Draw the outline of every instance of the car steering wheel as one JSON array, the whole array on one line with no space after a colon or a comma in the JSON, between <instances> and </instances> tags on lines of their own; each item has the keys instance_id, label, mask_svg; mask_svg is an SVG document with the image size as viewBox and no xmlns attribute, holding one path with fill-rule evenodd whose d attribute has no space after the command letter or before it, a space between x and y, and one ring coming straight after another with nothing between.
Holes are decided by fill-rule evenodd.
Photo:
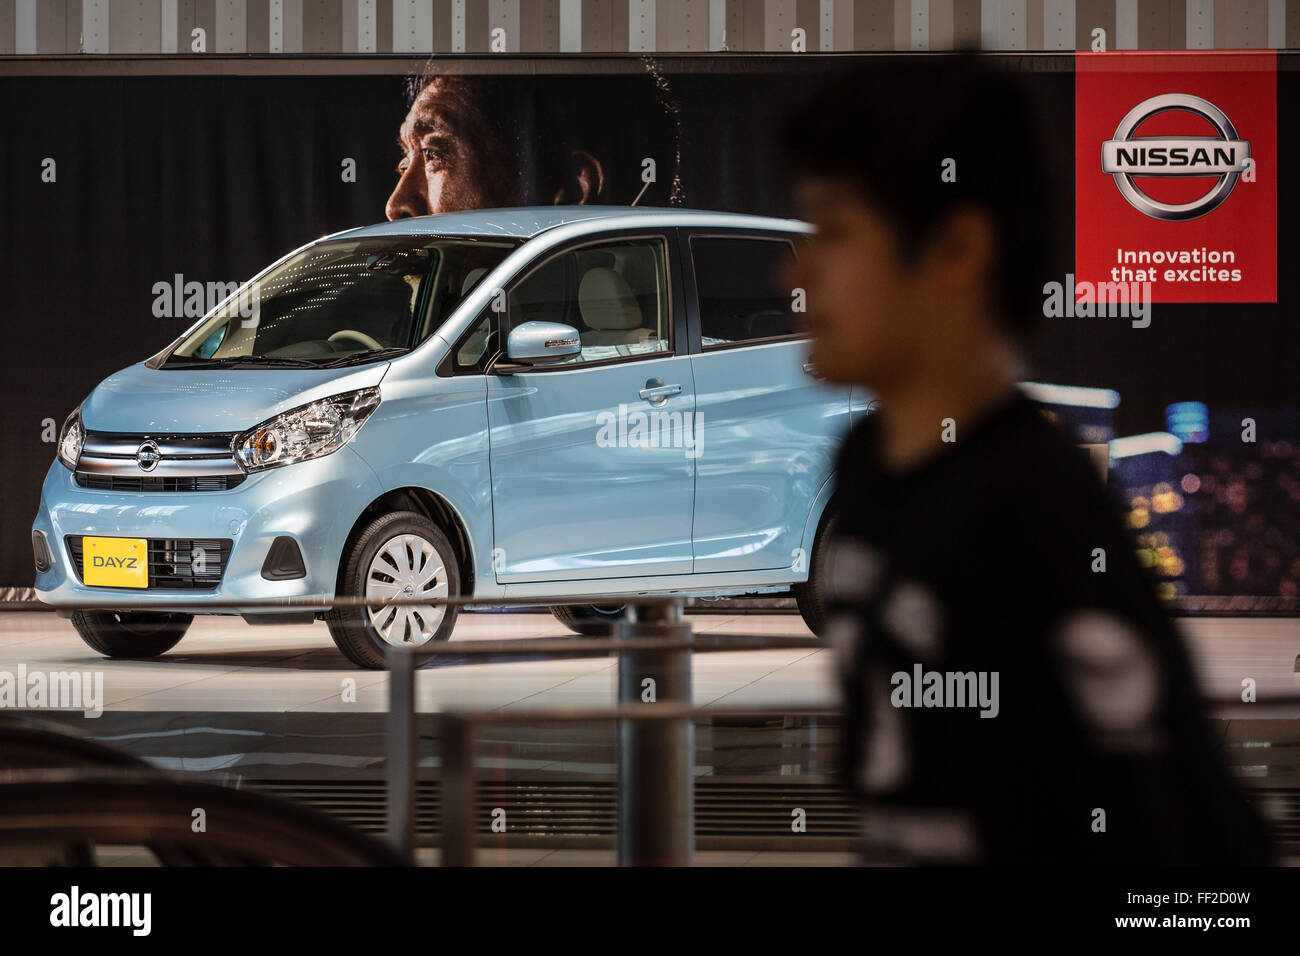
<instances>
[{"instance_id":1,"label":"car steering wheel","mask_svg":"<svg viewBox=\"0 0 1300 956\"><path fill-rule=\"evenodd\" d=\"M360 343L367 348L377 350L384 348L376 339L364 333L354 330L341 330L331 334L328 338L328 342L333 343L342 339L351 339Z\"/></svg>"}]
</instances>

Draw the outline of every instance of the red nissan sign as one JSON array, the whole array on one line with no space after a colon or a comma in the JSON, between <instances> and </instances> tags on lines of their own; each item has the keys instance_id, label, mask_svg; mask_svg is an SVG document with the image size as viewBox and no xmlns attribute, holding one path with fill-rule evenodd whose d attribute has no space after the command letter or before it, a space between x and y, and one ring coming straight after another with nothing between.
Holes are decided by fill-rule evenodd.
<instances>
[{"instance_id":1,"label":"red nissan sign","mask_svg":"<svg viewBox=\"0 0 1300 956\"><path fill-rule=\"evenodd\" d=\"M1276 58L1272 51L1187 53L1081 53L1076 56L1076 139L1075 204L1076 283L1151 283L1151 302L1275 302L1277 293L1277 125Z\"/></svg>"}]
</instances>

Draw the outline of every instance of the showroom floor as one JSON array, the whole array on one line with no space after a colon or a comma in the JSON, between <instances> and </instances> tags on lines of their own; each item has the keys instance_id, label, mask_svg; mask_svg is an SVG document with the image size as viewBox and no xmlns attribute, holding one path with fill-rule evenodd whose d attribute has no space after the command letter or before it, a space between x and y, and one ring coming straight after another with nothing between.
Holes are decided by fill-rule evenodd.
<instances>
[{"instance_id":1,"label":"showroom floor","mask_svg":"<svg viewBox=\"0 0 1300 956\"><path fill-rule=\"evenodd\" d=\"M293 627L248 627L239 618L201 617L176 649L153 661L112 661L101 658L82 643L68 621L46 612L0 613L0 670L90 670L104 673L104 707L108 710L332 711L375 712L387 709L386 678L382 673L356 670L335 650L324 624ZM419 670L416 683L420 711L608 705L614 700L616 660L608 656L577 656L548 659L494 655L486 657L448 657ZM1196 618L1181 621L1207 692L1214 697L1238 697L1244 676L1256 679L1261 718L1272 696L1298 693L1295 660L1300 651L1300 619ZM835 706L831 655L822 649L794 649L697 653L693 668L694 700L697 706L813 708ZM457 626L454 641L570 636L549 614L464 614ZM712 613L688 617L695 633L808 636L798 616L786 614L741 615ZM344 680L355 681L356 702L344 701Z\"/></svg>"},{"instance_id":2,"label":"showroom floor","mask_svg":"<svg viewBox=\"0 0 1300 956\"><path fill-rule=\"evenodd\" d=\"M0 614L0 670L87 670L104 672L104 708L110 710L386 711L388 682L382 672L356 670L336 650L323 623L293 627L251 627L234 617L199 617L180 645L163 657L152 661L109 661L88 650L67 621L44 611ZM446 657L418 671L418 707L425 712L454 709L491 710L514 707L602 706L612 703L617 671L614 657L518 658ZM830 704L830 656L821 650L803 649L700 653L693 670L695 701L698 705L812 707ZM540 637L571 637L571 633L548 614L463 614L452 640L467 641ZM797 615L748 616L707 614L690 617L696 633L759 634L809 636ZM355 681L356 702L344 701L344 679Z\"/></svg>"},{"instance_id":3,"label":"showroom floor","mask_svg":"<svg viewBox=\"0 0 1300 956\"><path fill-rule=\"evenodd\" d=\"M382 672L356 670L336 651L323 624L303 627L250 627L237 618L200 617L177 649L153 661L108 661L86 649L68 622L49 612L0 612L0 673L75 671L103 674L103 716L87 724L78 713L59 715L72 729L133 750L159 768L210 774L313 805L377 834L383 830L387 681ZM843 865L852 862L852 808L831 784L838 736L836 719L793 717L789 710L836 708L832 654L820 648L696 652L693 661L694 702L698 707L774 709L774 719L712 721L697 726L696 764L701 866ZM1204 688L1212 699L1238 701L1246 676L1257 683L1258 703L1216 708L1217 725L1230 743L1237 772L1262 800L1278 802L1265 812L1286 826L1284 857L1294 866L1300 842L1300 731L1296 731L1297 706L1279 701L1300 692L1294 667L1300 648L1300 619L1197 618L1181 621ZM581 638L575 654L545 659L513 653L445 655L417 672L422 781L435 771L440 748L437 712L534 710L609 706L615 699L617 660L583 651ZM479 740L481 784L500 788L496 799L523 812L539 799L556 801L552 829L566 807L566 825L612 838L616 757L612 725L555 725L531 720L525 725L496 726ZM617 863L612 845L578 845L550 840L480 848L478 863L487 866L599 866ZM750 820L789 799L819 801L819 826L834 820L829 839L804 851L766 824L748 823L739 843L708 843L706 830L734 836L729 821ZM453 643L571 636L547 613L475 613L462 616ZM689 615L695 633L808 638L797 615L714 613ZM430 792L421 791L421 843L432 839L435 829ZM419 862L436 863L437 849L422 848Z\"/></svg>"}]
</instances>

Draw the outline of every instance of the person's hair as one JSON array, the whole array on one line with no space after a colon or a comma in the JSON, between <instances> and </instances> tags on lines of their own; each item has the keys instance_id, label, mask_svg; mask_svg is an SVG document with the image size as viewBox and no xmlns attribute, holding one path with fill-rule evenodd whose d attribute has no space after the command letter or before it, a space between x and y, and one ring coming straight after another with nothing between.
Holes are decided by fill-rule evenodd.
<instances>
[{"instance_id":1,"label":"person's hair","mask_svg":"<svg viewBox=\"0 0 1300 956\"><path fill-rule=\"evenodd\" d=\"M485 93L485 86L478 77L445 72L431 63L424 72L407 78L408 108L428 87L435 87L433 93L455 135L473 146L482 165L480 172L485 181L485 189L493 205L518 205L522 198L522 185L518 173L517 143L508 121L510 115Z\"/></svg>"},{"instance_id":2,"label":"person's hair","mask_svg":"<svg viewBox=\"0 0 1300 956\"><path fill-rule=\"evenodd\" d=\"M446 71L432 60L423 71L407 78L408 106L429 83L438 82L475 123L462 132L499 155L503 176L510 176L524 203L550 204L555 190L570 178L574 151L590 152L602 165L604 189L589 200L593 203L628 204L642 191L641 166L644 157L654 157L658 163L656 183L645 190L640 205L676 205L680 203L678 107L653 61L645 60L642 72L605 76L594 74L538 77L530 75L460 75Z\"/></svg>"},{"instance_id":3,"label":"person's hair","mask_svg":"<svg viewBox=\"0 0 1300 956\"><path fill-rule=\"evenodd\" d=\"M998 256L991 279L990 296L1000 324L1018 339L1026 339L1041 314L1041 289L1052 261L1053 222L1046 160L1039 139L1038 109L1023 79L970 53L900 62L896 59L835 76L781 123L779 145L789 172L797 179L829 179L847 184L894 229L905 263L917 256L957 210L974 207L986 212L994 223Z\"/></svg>"}]
</instances>

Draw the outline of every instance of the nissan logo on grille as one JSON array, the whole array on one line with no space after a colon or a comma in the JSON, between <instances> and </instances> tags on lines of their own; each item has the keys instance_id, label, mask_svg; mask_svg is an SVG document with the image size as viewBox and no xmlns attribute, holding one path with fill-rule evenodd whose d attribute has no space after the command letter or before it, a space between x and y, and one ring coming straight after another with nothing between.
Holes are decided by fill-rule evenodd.
<instances>
[{"instance_id":1,"label":"nissan logo on grille","mask_svg":"<svg viewBox=\"0 0 1300 956\"><path fill-rule=\"evenodd\" d=\"M156 444L151 440L146 440L140 445L136 455L136 464L142 471L149 472L156 468L162 457Z\"/></svg>"},{"instance_id":2,"label":"nissan logo on grille","mask_svg":"<svg viewBox=\"0 0 1300 956\"><path fill-rule=\"evenodd\" d=\"M1135 208L1149 217L1167 221L1186 221L1206 215L1224 201L1234 188L1241 173L1249 170L1250 142L1239 139L1234 126L1220 109L1204 99L1190 94L1172 93L1155 96L1140 103L1121 120L1112 139L1102 143L1102 171L1112 175L1122 195ZM1134 176L1165 177L1218 177L1213 186L1200 198L1186 203L1166 203L1151 198L1134 183ZM1182 111L1202 118L1216 130L1218 136L1135 137L1134 132L1141 124L1157 115L1169 111Z\"/></svg>"}]
</instances>

